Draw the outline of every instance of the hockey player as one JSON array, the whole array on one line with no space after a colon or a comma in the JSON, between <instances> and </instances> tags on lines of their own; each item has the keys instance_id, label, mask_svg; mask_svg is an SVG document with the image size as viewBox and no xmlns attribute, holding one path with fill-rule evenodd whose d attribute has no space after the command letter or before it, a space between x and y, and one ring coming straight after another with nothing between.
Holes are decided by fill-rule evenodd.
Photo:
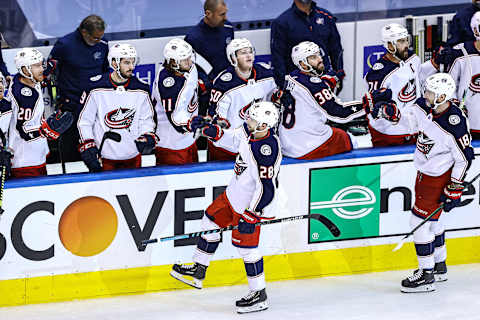
<instances>
[{"instance_id":1,"label":"hockey player","mask_svg":"<svg viewBox=\"0 0 480 320\"><path fill-rule=\"evenodd\" d=\"M425 78L429 75L437 72L437 70L429 60L422 65L419 57L414 53L408 49L410 42L409 34L406 28L396 23L392 23L382 28L381 33L382 40L387 51L372 67L365 76L366 81L370 92L377 89L384 88L388 88L392 90L392 97L401 113L409 112L411 106L420 95L420 88ZM397 123L393 124L385 119L381 118L376 119L368 115L369 126L373 147L383 146L409 144L414 144L417 130L408 121L409 117L401 117Z\"/></svg>"},{"instance_id":2,"label":"hockey player","mask_svg":"<svg viewBox=\"0 0 480 320\"><path fill-rule=\"evenodd\" d=\"M46 137L56 139L69 128L73 120L72 113L59 111L45 120L44 117L44 102L40 83L43 79L44 63L43 55L36 49L30 48L24 48L17 53L14 60L18 71L13 80L9 90L7 99L11 101L12 113L9 130L9 148L13 149L12 177L26 177L46 175L46 157L49 151Z\"/></svg>"},{"instance_id":3,"label":"hockey player","mask_svg":"<svg viewBox=\"0 0 480 320\"><path fill-rule=\"evenodd\" d=\"M244 124L238 128L222 129L219 125L208 122L199 116L192 119L192 130L201 129L201 134L215 141L222 146L229 146L239 152L234 167L234 174L225 192L216 198L212 204L207 208L202 219L202 229L207 230L238 224L238 230L232 231L232 245L238 248L239 255L243 258L247 275L250 293L236 302L237 312L242 313L264 310L268 307L263 268L263 259L258 249L260 227L253 225L263 219L274 219L267 213L271 211L278 184L278 175L282 158L279 140L272 128L276 126L279 117L277 108L270 102L259 102L253 104L247 111ZM207 268L221 240L219 232L201 236L198 241L196 251L193 257L194 265L176 264L172 267L171 275L175 278L194 287L201 289Z\"/></svg>"},{"instance_id":4,"label":"hockey player","mask_svg":"<svg viewBox=\"0 0 480 320\"><path fill-rule=\"evenodd\" d=\"M225 128L232 126L234 128L241 126L245 118L246 112L252 102L264 100L270 101L273 93L276 89L276 85L274 81L273 74L268 65L261 63L254 63L255 55L255 51L249 40L245 38L239 38L231 41L227 47L227 57L231 65L225 70L220 73L214 81L211 97L210 101L211 105L209 113L213 118L213 122L219 124ZM208 147L208 160L234 160L236 154L230 146L222 147L217 146L216 143L209 142Z\"/></svg>"},{"instance_id":5,"label":"hockey player","mask_svg":"<svg viewBox=\"0 0 480 320\"><path fill-rule=\"evenodd\" d=\"M415 201L410 222L412 229L420 224L427 216L435 211L443 202L443 211L448 212L460 204L460 199L464 188L463 183L464 178L474 156L468 122L464 113L458 108L458 101L452 98L456 89L454 79L448 73L437 73L426 79L423 97L417 99L409 115L415 121L419 131L414 156L414 164L418 171L415 184ZM420 269L415 270L413 275L403 280L401 284L401 292L422 292L435 290L434 281L445 281L447 277L445 235L443 223L439 220L442 208L426 223L414 232L413 236Z\"/></svg>"},{"instance_id":6,"label":"hockey player","mask_svg":"<svg viewBox=\"0 0 480 320\"><path fill-rule=\"evenodd\" d=\"M457 90L453 96L461 101L461 107L465 106L469 120L472 137L474 139L480 139L480 113L478 107L480 103L480 76L480 12L476 12L471 19L471 28L477 40L464 42L459 44L452 49L448 48L440 52L439 59L447 66L449 66L449 71L457 85Z\"/></svg>"},{"instance_id":7,"label":"hockey player","mask_svg":"<svg viewBox=\"0 0 480 320\"><path fill-rule=\"evenodd\" d=\"M333 92L336 86L336 78L324 74L324 65L319 46L313 42L305 41L293 47L291 55L293 63L299 68L286 77L286 96L291 94L291 102L284 105L279 134L282 145L282 151L285 156L301 159L314 159L349 151L353 148L350 138L346 132L338 128L333 128L326 124L327 119L339 123L346 123L358 117L365 115L364 104L368 113L376 103L383 99L388 101L391 97L391 90L375 91L362 101L354 101L347 103L340 102ZM378 113L380 105L376 104L376 112ZM391 111L395 111L394 105Z\"/></svg>"},{"instance_id":8,"label":"hockey player","mask_svg":"<svg viewBox=\"0 0 480 320\"><path fill-rule=\"evenodd\" d=\"M161 138L155 150L156 160L156 165L177 165L198 162L198 152L194 137L187 128L188 122L192 117L198 114L198 76L196 67L194 63L194 53L191 46L186 41L176 38L169 41L164 49L165 62L156 77L153 88L153 97L157 119L157 136Z\"/></svg>"},{"instance_id":9,"label":"hockey player","mask_svg":"<svg viewBox=\"0 0 480 320\"><path fill-rule=\"evenodd\" d=\"M157 139L154 133L155 125L153 119L154 112L150 97L150 87L132 74L137 61L137 54L135 48L129 44L116 44L110 48L108 59L113 71L91 79L91 87L88 92L84 92L80 102L84 105L77 124L80 135L79 151L83 160L91 172L98 172L104 170L111 170L123 168L133 168L141 166L141 154L150 154L154 149ZM121 143L105 140L101 155L96 147L100 145L105 132L113 130L121 135Z\"/></svg>"}]
</instances>

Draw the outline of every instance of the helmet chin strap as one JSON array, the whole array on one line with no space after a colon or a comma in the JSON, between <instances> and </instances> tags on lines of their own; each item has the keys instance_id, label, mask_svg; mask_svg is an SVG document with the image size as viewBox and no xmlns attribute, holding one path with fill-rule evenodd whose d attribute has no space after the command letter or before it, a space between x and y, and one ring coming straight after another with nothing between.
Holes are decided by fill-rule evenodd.
<instances>
[{"instance_id":1,"label":"helmet chin strap","mask_svg":"<svg viewBox=\"0 0 480 320\"><path fill-rule=\"evenodd\" d=\"M30 80L35 84L39 83L40 82L36 80L33 76L32 69L31 71L31 66L24 66L30 74L30 76L27 76L20 68L20 74L24 77Z\"/></svg>"},{"instance_id":2,"label":"helmet chin strap","mask_svg":"<svg viewBox=\"0 0 480 320\"><path fill-rule=\"evenodd\" d=\"M120 79L121 79L122 82L124 82L128 80L128 78L124 78L121 73L120 68L120 61L115 58L113 59L115 60L117 67L116 66L115 71Z\"/></svg>"}]
</instances>

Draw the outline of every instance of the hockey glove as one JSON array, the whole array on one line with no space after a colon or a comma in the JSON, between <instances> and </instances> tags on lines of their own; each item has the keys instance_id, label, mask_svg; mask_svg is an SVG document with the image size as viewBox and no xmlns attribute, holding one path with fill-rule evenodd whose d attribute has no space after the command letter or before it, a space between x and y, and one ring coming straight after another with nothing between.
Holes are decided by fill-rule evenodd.
<instances>
[{"instance_id":1,"label":"hockey glove","mask_svg":"<svg viewBox=\"0 0 480 320\"><path fill-rule=\"evenodd\" d=\"M434 49L432 56L433 65L438 69L440 68L440 64L444 66L444 70L440 70L445 73L448 67L455 59L455 51L450 47L449 47L444 43L443 43Z\"/></svg>"},{"instance_id":2,"label":"hockey glove","mask_svg":"<svg viewBox=\"0 0 480 320\"><path fill-rule=\"evenodd\" d=\"M273 93L271 97L271 102L275 104L276 105L281 105L281 100L284 93L284 91L280 89L276 89Z\"/></svg>"},{"instance_id":3,"label":"hockey glove","mask_svg":"<svg viewBox=\"0 0 480 320\"><path fill-rule=\"evenodd\" d=\"M263 220L271 220L275 218L276 217L267 217L263 215L263 211L261 212L254 212L248 209L246 209L240 216L247 222L253 224L260 222Z\"/></svg>"},{"instance_id":4,"label":"hockey glove","mask_svg":"<svg viewBox=\"0 0 480 320\"><path fill-rule=\"evenodd\" d=\"M69 129L73 122L73 116L71 112L63 112L59 110L47 118L46 120L44 119L41 120L40 132L43 136L54 140L58 139L60 135Z\"/></svg>"},{"instance_id":5,"label":"hockey glove","mask_svg":"<svg viewBox=\"0 0 480 320\"><path fill-rule=\"evenodd\" d=\"M220 126L221 128L226 129L230 128L230 122L225 118L219 117L218 115L213 118L212 123Z\"/></svg>"},{"instance_id":6,"label":"hockey glove","mask_svg":"<svg viewBox=\"0 0 480 320\"><path fill-rule=\"evenodd\" d=\"M223 136L223 129L218 125L213 124L209 123L205 123L207 124L201 129L200 134L205 137L209 138L210 140L217 141Z\"/></svg>"},{"instance_id":7,"label":"hockey glove","mask_svg":"<svg viewBox=\"0 0 480 320\"><path fill-rule=\"evenodd\" d=\"M155 134L151 133L145 133L136 139L135 142L137 149L142 155L151 154L156 145L157 141Z\"/></svg>"},{"instance_id":8,"label":"hockey glove","mask_svg":"<svg viewBox=\"0 0 480 320\"><path fill-rule=\"evenodd\" d=\"M371 114L374 119L383 118L393 123L393 124L397 124L401 118L401 114L396 104L392 99L391 101L383 102L378 102L375 104Z\"/></svg>"},{"instance_id":9,"label":"hockey glove","mask_svg":"<svg viewBox=\"0 0 480 320\"><path fill-rule=\"evenodd\" d=\"M364 109L367 114L371 113L374 107L377 102L386 101L388 101L392 99L392 92L390 89L384 88L380 88L382 89L375 90L371 92L366 93L362 99Z\"/></svg>"},{"instance_id":10,"label":"hockey glove","mask_svg":"<svg viewBox=\"0 0 480 320\"><path fill-rule=\"evenodd\" d=\"M80 153L80 155L82 159L88 168L90 172L100 172L102 171L102 167L99 160L99 153L98 148L97 148L93 139L89 139L84 142L85 143L80 144L78 149Z\"/></svg>"},{"instance_id":11,"label":"hockey glove","mask_svg":"<svg viewBox=\"0 0 480 320\"><path fill-rule=\"evenodd\" d=\"M448 212L459 205L461 201L461 196L463 191L465 187L461 184L452 182L451 183L444 187L443 193L440 197L440 202L443 202L444 206L443 207L444 212Z\"/></svg>"},{"instance_id":12,"label":"hockey glove","mask_svg":"<svg viewBox=\"0 0 480 320\"><path fill-rule=\"evenodd\" d=\"M200 129L204 127L209 121L210 117L207 118L202 116L196 115L189 119L187 125L187 130L190 132L194 132L198 129Z\"/></svg>"},{"instance_id":13,"label":"hockey glove","mask_svg":"<svg viewBox=\"0 0 480 320\"><path fill-rule=\"evenodd\" d=\"M238 229L239 233L246 234L250 234L254 233L256 227L254 223L253 224L245 221L243 218L241 218L238 223Z\"/></svg>"},{"instance_id":14,"label":"hockey glove","mask_svg":"<svg viewBox=\"0 0 480 320\"><path fill-rule=\"evenodd\" d=\"M13 158L13 154L8 150L2 148L0 151L0 166L5 167L5 179L7 179L10 177L11 173L11 159Z\"/></svg>"}]
</instances>

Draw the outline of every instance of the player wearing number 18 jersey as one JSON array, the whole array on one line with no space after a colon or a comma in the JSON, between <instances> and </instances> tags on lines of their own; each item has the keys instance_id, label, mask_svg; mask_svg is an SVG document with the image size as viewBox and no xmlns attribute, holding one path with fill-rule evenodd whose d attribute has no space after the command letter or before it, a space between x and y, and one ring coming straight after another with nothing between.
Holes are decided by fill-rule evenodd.
<instances>
[{"instance_id":1,"label":"player wearing number 18 jersey","mask_svg":"<svg viewBox=\"0 0 480 320\"><path fill-rule=\"evenodd\" d=\"M326 124L327 120L339 123L346 123L358 117L365 115L365 111L362 106L362 101L354 101L346 103L341 102L335 95L332 90L336 85L336 79L328 75L323 75L324 67L318 45L312 42L306 41L300 43L292 49L292 61L299 68L286 77L286 95L292 95L289 104L284 104L282 123L279 130L279 136L281 141L283 155L301 159L314 159L349 151L353 148L350 138L346 132L337 128L333 128Z\"/></svg>"}]
</instances>

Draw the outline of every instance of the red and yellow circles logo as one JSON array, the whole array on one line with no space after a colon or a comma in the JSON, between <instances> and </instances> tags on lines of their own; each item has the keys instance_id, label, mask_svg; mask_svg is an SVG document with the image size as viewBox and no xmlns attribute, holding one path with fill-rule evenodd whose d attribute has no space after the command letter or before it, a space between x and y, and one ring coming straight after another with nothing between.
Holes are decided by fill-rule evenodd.
<instances>
[{"instance_id":1,"label":"red and yellow circles logo","mask_svg":"<svg viewBox=\"0 0 480 320\"><path fill-rule=\"evenodd\" d=\"M93 196L87 196L76 200L69 205L63 213L59 223L59 233L60 239L64 247L73 254L82 257L88 257L96 255L105 250L113 241L117 232L118 222L116 212L110 203L101 198Z\"/></svg>"}]
</instances>

